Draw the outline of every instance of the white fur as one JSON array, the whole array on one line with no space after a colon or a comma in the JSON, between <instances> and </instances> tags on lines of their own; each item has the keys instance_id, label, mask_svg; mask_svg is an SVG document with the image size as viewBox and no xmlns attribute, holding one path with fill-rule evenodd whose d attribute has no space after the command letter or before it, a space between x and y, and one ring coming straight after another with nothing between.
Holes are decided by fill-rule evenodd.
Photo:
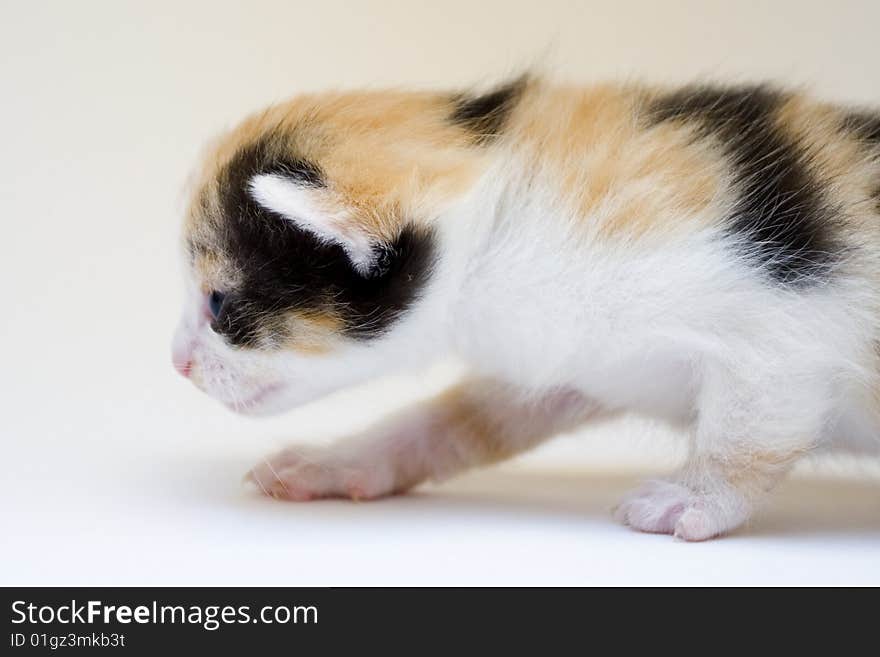
<instances>
[{"instance_id":1,"label":"white fur","mask_svg":"<svg viewBox=\"0 0 880 657\"><path fill-rule=\"evenodd\" d=\"M260 174L253 177L249 184L251 195L263 206L285 217L302 229L310 232L323 241L337 244L343 247L357 269L364 273L368 272L374 260L374 254L372 238L355 224L345 209L335 209L331 211L320 205L320 198L327 193L297 184L281 175L273 174Z\"/></svg>"},{"instance_id":2,"label":"white fur","mask_svg":"<svg viewBox=\"0 0 880 657\"><path fill-rule=\"evenodd\" d=\"M592 228L602 217L576 217L559 199L550 185L509 156L487 173L465 198L436 220L440 261L421 300L385 336L363 343L345 343L328 356L301 356L289 351L273 355L230 349L203 324L193 340L198 382L210 393L243 411L274 412L392 369L420 367L438 355L451 352L466 360L476 373L503 383L526 398L538 401L557 389L573 390L603 409L636 411L676 423L691 432L692 455L675 481L649 485L626 500L617 511L618 517L637 528L698 540L728 531L747 519L761 492L771 487L787 468L788 462L769 467L760 460L768 453L795 456L831 441L843 427L870 443L880 427L872 404L876 373L871 368L877 321L870 284L856 276L840 276L832 284L793 291L763 282L735 253L718 229L670 235L666 240L600 239ZM340 227L341 217L322 216L309 201L310 190L296 189L272 176L258 176L251 184L256 199L323 238L341 243L354 259L363 258L365 246ZM327 453L326 463L375 463L389 457L389 439L401 454L400 436L411 436L413 455L424 455L424 426L444 440L433 411L424 410L369 434L345 457L345 447ZM515 441L521 421L516 400L499 388L480 400L496 410L492 420ZM358 468L359 476L371 471L386 479L356 485L375 492L394 488L384 468ZM465 466L437 451L432 475ZM297 457L288 453L267 465L298 475ZM551 411L528 418L533 429L543 422L548 436L555 428ZM320 486L344 492L349 483L324 478ZM723 468L741 463L744 484ZM257 403L236 403L268 389L272 392ZM674 224L682 217L656 217Z\"/></svg>"}]
</instances>

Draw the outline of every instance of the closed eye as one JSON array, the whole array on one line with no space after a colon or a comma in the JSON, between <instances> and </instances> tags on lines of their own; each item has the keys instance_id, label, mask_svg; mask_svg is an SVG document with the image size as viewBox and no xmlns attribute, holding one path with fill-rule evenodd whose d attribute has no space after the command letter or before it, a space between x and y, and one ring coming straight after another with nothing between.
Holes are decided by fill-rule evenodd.
<instances>
[{"instance_id":1,"label":"closed eye","mask_svg":"<svg viewBox=\"0 0 880 657\"><path fill-rule=\"evenodd\" d=\"M208 306L211 314L214 319L218 318L221 312L224 302L226 298L226 294L215 290L210 293L208 301Z\"/></svg>"}]
</instances>

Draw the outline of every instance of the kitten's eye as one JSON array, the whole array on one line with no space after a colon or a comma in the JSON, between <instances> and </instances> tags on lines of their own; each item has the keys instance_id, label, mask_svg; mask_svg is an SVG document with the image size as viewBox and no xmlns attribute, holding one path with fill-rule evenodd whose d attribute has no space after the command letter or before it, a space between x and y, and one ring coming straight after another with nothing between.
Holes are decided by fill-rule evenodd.
<instances>
[{"instance_id":1,"label":"kitten's eye","mask_svg":"<svg viewBox=\"0 0 880 657\"><path fill-rule=\"evenodd\" d=\"M226 297L226 294L215 290L211 292L208 302L210 312L213 318L217 319L219 315Z\"/></svg>"}]
</instances>

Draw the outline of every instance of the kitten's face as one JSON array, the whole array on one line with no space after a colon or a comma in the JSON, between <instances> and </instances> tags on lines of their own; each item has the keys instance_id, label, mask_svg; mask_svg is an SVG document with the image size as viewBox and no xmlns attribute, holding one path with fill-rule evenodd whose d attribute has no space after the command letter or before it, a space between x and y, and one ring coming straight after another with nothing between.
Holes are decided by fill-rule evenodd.
<instances>
[{"instance_id":1,"label":"kitten's face","mask_svg":"<svg viewBox=\"0 0 880 657\"><path fill-rule=\"evenodd\" d=\"M175 366L205 392L239 412L270 414L379 373L402 326L421 302L438 256L430 220L472 181L480 161L465 131L446 120L450 99L434 95L363 94L303 98L248 120L217 146L209 157L191 205L184 235L188 297L173 345Z\"/></svg>"}]
</instances>

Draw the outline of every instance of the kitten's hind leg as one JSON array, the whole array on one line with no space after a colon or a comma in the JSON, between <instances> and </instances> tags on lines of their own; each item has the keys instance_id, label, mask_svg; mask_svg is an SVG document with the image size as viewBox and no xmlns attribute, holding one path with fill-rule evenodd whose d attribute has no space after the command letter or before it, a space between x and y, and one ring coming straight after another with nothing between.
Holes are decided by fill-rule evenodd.
<instances>
[{"instance_id":1,"label":"kitten's hind leg","mask_svg":"<svg viewBox=\"0 0 880 657\"><path fill-rule=\"evenodd\" d=\"M640 531L671 534L689 541L704 540L728 532L746 521L767 492L776 485L800 457L818 443L829 405L828 377L811 372L798 374L788 371L781 375L759 369L746 372L740 369L713 368L707 371L698 401L698 415L690 455L680 473L668 481L648 482L625 498L614 512L618 520Z\"/></svg>"},{"instance_id":2,"label":"kitten's hind leg","mask_svg":"<svg viewBox=\"0 0 880 657\"><path fill-rule=\"evenodd\" d=\"M256 465L246 477L265 493L274 497L299 501L330 497L369 499L404 491L427 479L441 480L469 467L499 461L526 449L561 431L572 429L596 412L596 406L578 393L568 390L555 390L539 396L525 395L520 391L492 380L469 379L434 399L407 410L356 436L325 447L290 447Z\"/></svg>"}]
</instances>

